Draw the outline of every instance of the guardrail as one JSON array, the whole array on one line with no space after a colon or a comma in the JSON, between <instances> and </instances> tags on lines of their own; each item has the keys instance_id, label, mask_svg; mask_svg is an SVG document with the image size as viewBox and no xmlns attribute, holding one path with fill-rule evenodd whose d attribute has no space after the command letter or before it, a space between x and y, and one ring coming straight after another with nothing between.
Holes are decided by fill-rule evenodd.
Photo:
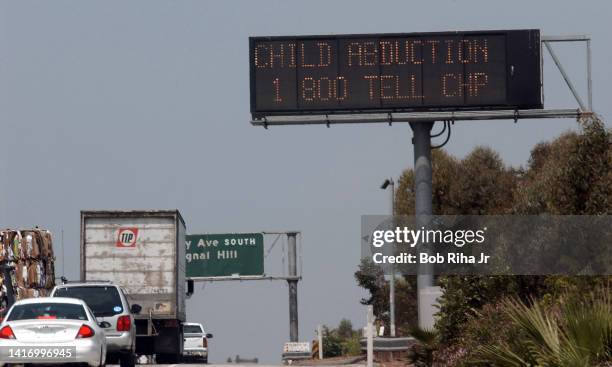
<instances>
[{"instance_id":1,"label":"guardrail","mask_svg":"<svg viewBox=\"0 0 612 367\"><path fill-rule=\"evenodd\" d=\"M381 351L408 351L413 344L417 341L411 337L388 338L380 337L375 337L373 340L373 346L374 352ZM361 350L366 352L367 342L366 337L360 340Z\"/></svg>"},{"instance_id":2,"label":"guardrail","mask_svg":"<svg viewBox=\"0 0 612 367\"><path fill-rule=\"evenodd\" d=\"M416 342L415 338L409 337L390 338L378 337L373 338L373 352L375 360L381 362L387 362L401 359L409 353L410 349ZM367 339L363 337L360 342L362 352L367 353Z\"/></svg>"}]
</instances>

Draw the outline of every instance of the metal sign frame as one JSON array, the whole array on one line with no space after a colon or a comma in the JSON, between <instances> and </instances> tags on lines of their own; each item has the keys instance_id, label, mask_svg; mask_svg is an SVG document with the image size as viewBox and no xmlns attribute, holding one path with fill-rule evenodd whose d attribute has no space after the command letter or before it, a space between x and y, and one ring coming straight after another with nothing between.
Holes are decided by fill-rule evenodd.
<instances>
[{"instance_id":1,"label":"metal sign frame","mask_svg":"<svg viewBox=\"0 0 612 367\"><path fill-rule=\"evenodd\" d=\"M282 235L287 235L288 276L269 276L265 275L249 276L242 276L238 275L232 276L206 277L186 277L187 281L209 282L222 281L239 281L262 280L282 280L287 281L289 292L289 318L290 342L297 342L299 338L298 307L298 300L297 296L298 290L298 282L302 280L301 271L302 269L301 262L298 267L298 248L297 241L298 235L301 239L301 231L263 231L258 233L265 235L277 235L276 239L268 250L268 255ZM265 258L268 256L264 254L264 273L265 271ZM265 245L265 237L264 239L264 247Z\"/></svg>"},{"instance_id":2,"label":"metal sign frame","mask_svg":"<svg viewBox=\"0 0 612 367\"><path fill-rule=\"evenodd\" d=\"M297 281L302 280L301 270L301 264L297 267L298 248L297 242L297 237L301 237L301 231L257 231L247 233L261 233L264 237L264 250L268 252L264 256L264 274L260 275L242 275L238 274L225 276L214 276L192 277L186 277L186 280L190 280L200 282L231 281L240 281L267 280L273 281L274 280ZM296 266L294 275L292 275L292 269L289 269L289 275L268 275L265 271L265 266L266 258L282 235L290 236L291 235L295 235L296 241L295 258ZM265 235L279 235L267 251L265 248ZM290 252L287 256L291 259L292 255ZM301 249L301 244L299 246Z\"/></svg>"}]
</instances>

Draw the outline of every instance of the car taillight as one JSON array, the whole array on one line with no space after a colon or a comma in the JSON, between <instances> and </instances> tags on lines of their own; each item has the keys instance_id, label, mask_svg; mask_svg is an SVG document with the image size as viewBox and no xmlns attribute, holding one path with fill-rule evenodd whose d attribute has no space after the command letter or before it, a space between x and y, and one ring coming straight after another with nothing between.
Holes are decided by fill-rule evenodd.
<instances>
[{"instance_id":1,"label":"car taillight","mask_svg":"<svg viewBox=\"0 0 612 367\"><path fill-rule=\"evenodd\" d=\"M131 326L131 320L130 316L122 316L118 318L117 325L117 331L129 331Z\"/></svg>"},{"instance_id":2,"label":"car taillight","mask_svg":"<svg viewBox=\"0 0 612 367\"><path fill-rule=\"evenodd\" d=\"M203 340L203 345L202 343L203 348L207 348L207 338L204 337Z\"/></svg>"},{"instance_id":3,"label":"car taillight","mask_svg":"<svg viewBox=\"0 0 612 367\"><path fill-rule=\"evenodd\" d=\"M89 338L95 335L95 334L94 330L90 327L86 325L82 325L80 328L76 337L77 339L82 338Z\"/></svg>"},{"instance_id":4,"label":"car taillight","mask_svg":"<svg viewBox=\"0 0 612 367\"><path fill-rule=\"evenodd\" d=\"M0 338L3 339L15 339L14 333L13 332L11 328L7 325L0 329Z\"/></svg>"}]
</instances>

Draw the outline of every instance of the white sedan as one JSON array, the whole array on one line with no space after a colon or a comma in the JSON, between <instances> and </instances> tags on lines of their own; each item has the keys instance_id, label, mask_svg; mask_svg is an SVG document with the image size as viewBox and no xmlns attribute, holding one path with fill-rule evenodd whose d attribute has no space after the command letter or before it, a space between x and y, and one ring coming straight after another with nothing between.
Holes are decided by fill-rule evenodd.
<instances>
[{"instance_id":1,"label":"white sedan","mask_svg":"<svg viewBox=\"0 0 612 367\"><path fill-rule=\"evenodd\" d=\"M9 364L44 364L85 363L94 367L105 366L106 344L103 327L109 327L104 322L99 325L92 312L82 300L67 298L53 297L55 298L44 298L28 299L16 302L9 310L6 316L0 325L0 367Z\"/></svg>"}]
</instances>

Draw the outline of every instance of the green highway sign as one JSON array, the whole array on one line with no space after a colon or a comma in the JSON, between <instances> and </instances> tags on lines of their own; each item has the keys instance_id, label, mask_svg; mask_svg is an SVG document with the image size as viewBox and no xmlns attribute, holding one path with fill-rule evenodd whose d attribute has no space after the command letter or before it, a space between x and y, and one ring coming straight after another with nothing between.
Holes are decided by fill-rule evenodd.
<instances>
[{"instance_id":1,"label":"green highway sign","mask_svg":"<svg viewBox=\"0 0 612 367\"><path fill-rule=\"evenodd\" d=\"M210 234L186 235L186 278L209 277L220 277L237 275L242 276L256 276L264 274L264 264L263 255L264 241L262 233L233 233L229 234Z\"/></svg>"}]
</instances>

